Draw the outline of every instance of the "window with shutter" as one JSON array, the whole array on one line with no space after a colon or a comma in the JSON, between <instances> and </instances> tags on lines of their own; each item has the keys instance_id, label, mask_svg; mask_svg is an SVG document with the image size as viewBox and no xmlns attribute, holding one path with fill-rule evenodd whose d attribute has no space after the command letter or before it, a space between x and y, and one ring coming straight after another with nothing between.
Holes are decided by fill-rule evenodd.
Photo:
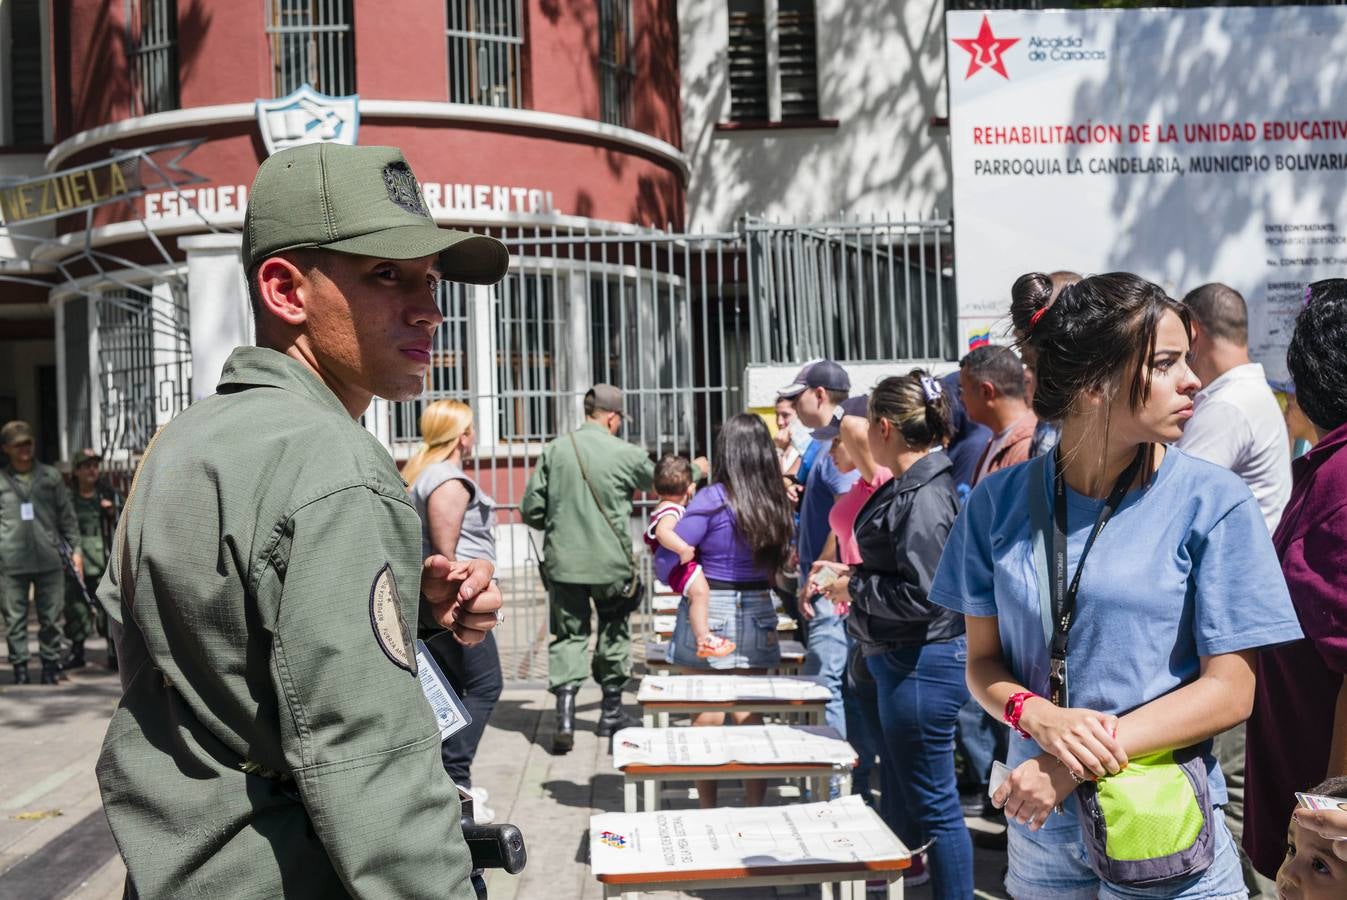
<instances>
[{"instance_id":1,"label":"window with shutter","mask_svg":"<svg viewBox=\"0 0 1347 900\"><path fill-rule=\"evenodd\" d=\"M355 92L353 12L351 0L267 0L267 33L270 40L273 71L273 89L277 97L285 96L307 82L318 92L334 96L344 96Z\"/></svg>"},{"instance_id":2,"label":"window with shutter","mask_svg":"<svg viewBox=\"0 0 1347 900\"><path fill-rule=\"evenodd\" d=\"M176 0L134 0L128 25L130 36L128 54L135 90L136 115L145 115L179 108L177 54L177 21Z\"/></svg>"},{"instance_id":3,"label":"window with shutter","mask_svg":"<svg viewBox=\"0 0 1347 900\"><path fill-rule=\"evenodd\" d=\"M730 119L734 121L767 121L770 117L768 86L768 63L766 18L763 0L729 0L728 71L731 102Z\"/></svg>"},{"instance_id":4,"label":"window with shutter","mask_svg":"<svg viewBox=\"0 0 1347 900\"><path fill-rule=\"evenodd\" d=\"M37 146L45 143L45 104L43 94L43 79L41 5L40 0L8 0L11 42L8 53L2 55L8 57L9 111L10 115L9 142L15 146Z\"/></svg>"},{"instance_id":5,"label":"window with shutter","mask_svg":"<svg viewBox=\"0 0 1347 900\"><path fill-rule=\"evenodd\" d=\"M520 74L520 61L523 44L522 25L523 18L519 0L449 0L447 11L447 35L450 96L451 102L513 108L522 107L522 90Z\"/></svg>"},{"instance_id":6,"label":"window with shutter","mask_svg":"<svg viewBox=\"0 0 1347 900\"><path fill-rule=\"evenodd\" d=\"M778 0L778 31L781 120L815 120L819 118L815 11L813 0Z\"/></svg>"}]
</instances>

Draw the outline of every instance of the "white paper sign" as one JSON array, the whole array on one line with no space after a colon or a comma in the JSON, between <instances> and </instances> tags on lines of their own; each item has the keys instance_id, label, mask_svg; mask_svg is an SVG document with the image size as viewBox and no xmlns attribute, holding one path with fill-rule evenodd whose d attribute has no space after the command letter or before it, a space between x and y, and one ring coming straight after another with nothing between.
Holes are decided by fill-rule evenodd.
<instances>
[{"instance_id":1,"label":"white paper sign","mask_svg":"<svg viewBox=\"0 0 1347 900\"><path fill-rule=\"evenodd\" d=\"M663 701L687 702L692 701L724 702L774 700L828 700L832 693L822 676L689 675L671 676L649 675L642 679L637 696L638 702Z\"/></svg>"},{"instance_id":2,"label":"white paper sign","mask_svg":"<svg viewBox=\"0 0 1347 900\"><path fill-rule=\"evenodd\" d=\"M856 760L856 751L833 729L825 726L747 725L664 728L630 728L617 732L613 742L613 763L616 768L623 769L630 765L722 765L730 763L757 764L816 764L853 765Z\"/></svg>"},{"instance_id":3,"label":"white paper sign","mask_svg":"<svg viewBox=\"0 0 1347 900\"><path fill-rule=\"evenodd\" d=\"M623 874L749 868L756 866L809 865L901 860L909 856L907 848L856 795L830 802L774 807L599 814L590 818L590 862L595 876Z\"/></svg>"},{"instance_id":4,"label":"white paper sign","mask_svg":"<svg viewBox=\"0 0 1347 900\"><path fill-rule=\"evenodd\" d=\"M1347 59L1347 7L1224 8L1003 12L959 11L946 14L960 351L1007 332L1010 286L1023 272L1065 269L1086 274L1128 270L1156 282L1176 298L1209 281L1225 282L1243 294L1249 306L1250 353L1272 379L1284 379L1286 350L1307 281L1347 274L1347 125L1340 60Z\"/></svg>"}]
</instances>

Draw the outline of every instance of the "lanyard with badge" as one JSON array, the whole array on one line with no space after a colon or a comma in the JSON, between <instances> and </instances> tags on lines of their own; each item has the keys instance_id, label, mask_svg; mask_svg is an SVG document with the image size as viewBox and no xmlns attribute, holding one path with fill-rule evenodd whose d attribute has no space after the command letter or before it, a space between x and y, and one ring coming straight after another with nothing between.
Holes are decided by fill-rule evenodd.
<instances>
[{"instance_id":1,"label":"lanyard with badge","mask_svg":"<svg viewBox=\"0 0 1347 900\"><path fill-rule=\"evenodd\" d=\"M5 475L20 502L19 510L21 521L30 522L35 520L35 507L31 497L31 493L26 494L21 488L18 479L6 470Z\"/></svg>"},{"instance_id":2,"label":"lanyard with badge","mask_svg":"<svg viewBox=\"0 0 1347 900\"><path fill-rule=\"evenodd\" d=\"M1069 586L1067 582L1067 515L1066 488L1062 465L1060 445L1054 450L1054 489L1050 555L1051 559L1051 597L1053 630L1050 646L1049 681L1051 702L1060 707L1067 706L1069 680L1067 666L1068 636L1074 620L1079 586L1086 558L1099 534L1121 503L1148 454L1149 444L1143 444L1138 449L1136 455L1114 484L1085 543Z\"/></svg>"}]
</instances>

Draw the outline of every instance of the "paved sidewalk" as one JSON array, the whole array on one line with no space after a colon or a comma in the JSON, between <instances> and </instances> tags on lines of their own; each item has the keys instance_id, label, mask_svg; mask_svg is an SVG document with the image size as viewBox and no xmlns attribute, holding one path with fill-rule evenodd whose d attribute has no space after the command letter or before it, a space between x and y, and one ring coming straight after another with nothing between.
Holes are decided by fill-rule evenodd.
<instances>
[{"instance_id":1,"label":"paved sidewalk","mask_svg":"<svg viewBox=\"0 0 1347 900\"><path fill-rule=\"evenodd\" d=\"M71 897L80 900L119 900L124 871L102 813L93 770L106 725L121 692L118 677L93 664L59 687L9 686L8 669L0 670L0 879L0 900L41 900ZM487 878L491 900L588 900L602 895L588 868L587 827L590 814L622 809L621 776L612 768L606 742L593 734L601 696L596 686L587 684L578 697L579 727L574 751L554 758L548 751L552 730L552 697L539 687L510 687L505 692L483 740L474 770L474 782L487 788L498 820L516 823L524 833L530 860L519 878L493 871ZM1003 855L978 850L976 872L980 897L997 897ZM707 892L704 897L738 900L817 897L818 892L801 889ZM920 900L929 897L929 888L910 889L906 896ZM90 643L91 659L102 660L101 644ZM739 792L725 789L724 800L735 803ZM672 805L693 807L692 799L673 801ZM687 896L663 893L660 900Z\"/></svg>"}]
</instances>

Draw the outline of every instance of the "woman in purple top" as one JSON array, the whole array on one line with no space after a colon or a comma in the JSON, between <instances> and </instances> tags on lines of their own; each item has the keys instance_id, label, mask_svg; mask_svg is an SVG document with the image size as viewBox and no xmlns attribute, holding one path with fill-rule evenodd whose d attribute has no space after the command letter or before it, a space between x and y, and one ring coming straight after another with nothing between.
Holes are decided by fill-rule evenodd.
<instances>
[{"instance_id":1,"label":"woman in purple top","mask_svg":"<svg viewBox=\"0 0 1347 900\"><path fill-rule=\"evenodd\" d=\"M735 651L723 658L699 659L686 601L680 604L668 661L679 666L762 672L780 662L776 614L770 592L770 580L787 559L792 538L792 513L768 429L758 415L740 414L726 421L717 438L711 485L696 494L675 530L683 540L697 548L697 559L711 588L708 618L711 632L736 643ZM664 580L680 558L662 547L655 555L655 572ZM716 803L715 782L698 782L700 804L707 809ZM757 779L746 784L749 805L761 805L766 783ZM724 713L697 715L695 725L723 725ZM735 714L738 724L760 721L754 714Z\"/></svg>"},{"instance_id":2,"label":"woman in purple top","mask_svg":"<svg viewBox=\"0 0 1347 900\"><path fill-rule=\"evenodd\" d=\"M1326 778L1347 774L1347 279L1329 279L1309 285L1306 306L1299 314L1287 358L1298 401L1319 435L1319 443L1293 463L1293 490L1273 539L1305 639L1262 651L1258 660L1254 710L1247 728L1244 831L1243 844L1257 870L1273 878L1287 853L1287 830L1297 791L1307 791Z\"/></svg>"}]
</instances>

